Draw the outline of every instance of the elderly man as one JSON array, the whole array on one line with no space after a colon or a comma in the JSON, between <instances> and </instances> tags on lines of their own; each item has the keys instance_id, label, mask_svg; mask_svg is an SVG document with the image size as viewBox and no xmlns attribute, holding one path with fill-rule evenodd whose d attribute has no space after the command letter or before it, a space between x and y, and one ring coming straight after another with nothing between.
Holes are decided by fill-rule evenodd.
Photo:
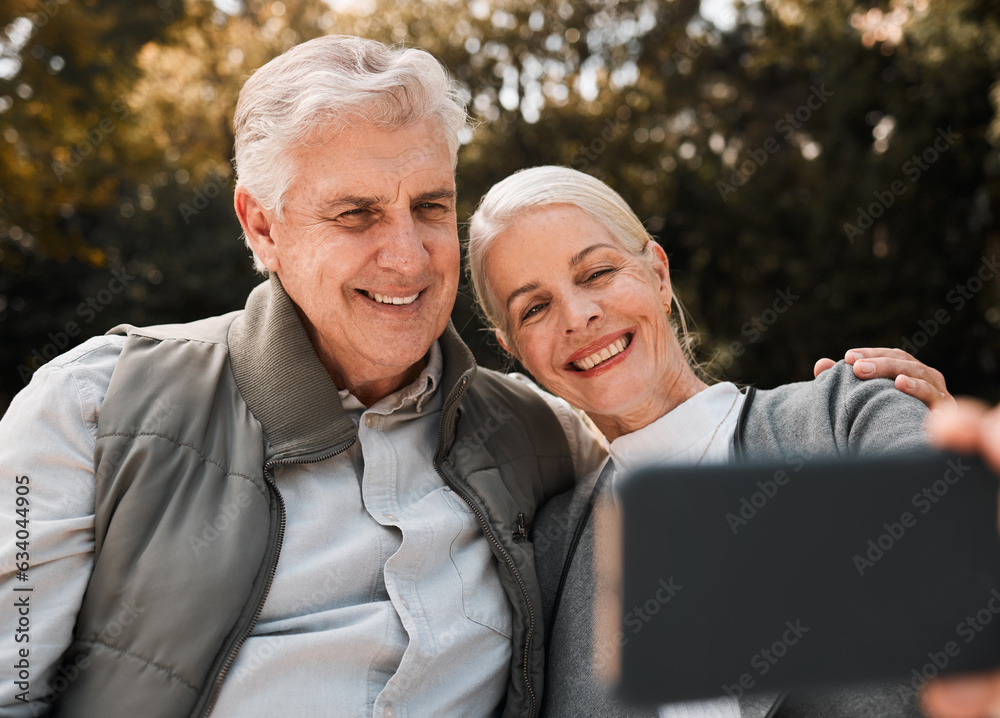
<instances>
[{"instance_id":1,"label":"elderly man","mask_svg":"<svg viewBox=\"0 0 1000 718\"><path fill-rule=\"evenodd\" d=\"M5 623L14 631L10 602L23 599L22 638L2 642L0 660L16 674L0 687L4 715L29 715L50 700L64 716L343 715L420 716L531 715L538 711L543 656L540 600L528 531L538 504L574 481L572 452L581 458L600 450L566 405L544 400L523 383L480 368L449 322L461 270L453 168L466 115L441 66L424 51L397 49L357 38L326 37L298 46L260 69L243 87L236 112L236 209L257 262L271 277L250 295L245 310L189 324L140 329L124 325L53 360L14 401L2 425L0 460L10 502L23 496L23 545L3 544L6 572ZM5 515L4 536L15 537L17 515Z\"/></svg>"},{"instance_id":2,"label":"elderly man","mask_svg":"<svg viewBox=\"0 0 1000 718\"><path fill-rule=\"evenodd\" d=\"M243 87L236 112L237 212L258 265L270 278L250 294L245 310L188 324L145 328L122 326L57 358L39 370L0 423L0 465L8 503L3 505L4 621L12 635L0 644L0 661L14 676L0 685L0 712L13 717L54 711L62 716L406 716L537 715L542 687L543 656L540 596L529 532L536 509L599 460L602 450L565 403L540 394L523 381L478 368L449 321L460 274L453 169L465 113L440 65L427 54L354 38L324 37L298 46L259 69ZM899 372L890 356L873 375Z\"/></svg>"}]
</instances>

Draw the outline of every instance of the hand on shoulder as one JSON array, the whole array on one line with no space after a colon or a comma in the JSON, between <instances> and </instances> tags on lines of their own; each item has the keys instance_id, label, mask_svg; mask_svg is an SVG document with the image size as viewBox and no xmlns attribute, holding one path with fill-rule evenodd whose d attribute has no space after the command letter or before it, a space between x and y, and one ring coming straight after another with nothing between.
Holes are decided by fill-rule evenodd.
<instances>
[{"instance_id":1,"label":"hand on shoulder","mask_svg":"<svg viewBox=\"0 0 1000 718\"><path fill-rule=\"evenodd\" d=\"M931 411L955 406L955 398L948 392L944 376L940 372L918 360L910 354L900 349L876 347L877 348L856 348L846 351L844 361L853 367L855 375L861 379L888 378L894 380L896 389L921 400ZM821 358L814 366L814 377L835 366L836 362L828 358Z\"/></svg>"}]
</instances>

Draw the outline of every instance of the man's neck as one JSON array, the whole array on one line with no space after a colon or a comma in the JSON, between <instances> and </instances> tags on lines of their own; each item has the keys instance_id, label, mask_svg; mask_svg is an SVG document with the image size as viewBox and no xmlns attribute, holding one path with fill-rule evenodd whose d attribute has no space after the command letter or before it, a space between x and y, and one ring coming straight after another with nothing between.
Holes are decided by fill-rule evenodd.
<instances>
[{"instance_id":1,"label":"man's neck","mask_svg":"<svg viewBox=\"0 0 1000 718\"><path fill-rule=\"evenodd\" d=\"M326 344L320 334L296 304L296 311L300 318L312 345L320 361L339 390L347 390L365 406L369 407L385 397L412 383L428 363L426 353L419 361L400 372L389 376L384 376L385 367L371 366L372 371L354 375L346 371Z\"/></svg>"},{"instance_id":2,"label":"man's neck","mask_svg":"<svg viewBox=\"0 0 1000 718\"><path fill-rule=\"evenodd\" d=\"M407 369L404 373L392 378L367 381L352 382L348 379L337 375L325 361L323 363L331 377L340 389L346 389L366 407L370 407L382 399L415 381L426 365L426 358L423 358L416 364Z\"/></svg>"}]
</instances>

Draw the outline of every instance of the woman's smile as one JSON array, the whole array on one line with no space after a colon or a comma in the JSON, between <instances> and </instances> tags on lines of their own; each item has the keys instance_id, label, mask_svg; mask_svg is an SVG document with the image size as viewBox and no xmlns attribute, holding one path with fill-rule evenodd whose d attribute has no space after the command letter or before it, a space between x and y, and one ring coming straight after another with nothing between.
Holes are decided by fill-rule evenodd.
<instances>
[{"instance_id":1,"label":"woman's smile","mask_svg":"<svg viewBox=\"0 0 1000 718\"><path fill-rule=\"evenodd\" d=\"M635 328L606 335L586 346L570 357L566 364L567 369L589 376L594 376L598 372L620 363L628 354L627 349L631 346Z\"/></svg>"}]
</instances>

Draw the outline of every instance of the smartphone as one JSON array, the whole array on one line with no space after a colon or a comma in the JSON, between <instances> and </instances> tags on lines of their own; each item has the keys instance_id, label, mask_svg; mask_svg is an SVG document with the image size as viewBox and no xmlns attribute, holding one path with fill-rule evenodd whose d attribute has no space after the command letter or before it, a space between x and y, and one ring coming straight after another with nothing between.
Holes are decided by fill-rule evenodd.
<instances>
[{"instance_id":1,"label":"smartphone","mask_svg":"<svg viewBox=\"0 0 1000 718\"><path fill-rule=\"evenodd\" d=\"M628 701L647 704L882 681L890 681L918 688L935 675L1000 667L1000 541L997 516L998 480L978 459L946 452L904 457L810 461L795 457L781 463L708 467L665 467L645 469L627 478L617 487L622 534L609 540L621 561L620 609L611 633L618 646L618 691ZM596 633L609 636L607 624Z\"/></svg>"}]
</instances>

